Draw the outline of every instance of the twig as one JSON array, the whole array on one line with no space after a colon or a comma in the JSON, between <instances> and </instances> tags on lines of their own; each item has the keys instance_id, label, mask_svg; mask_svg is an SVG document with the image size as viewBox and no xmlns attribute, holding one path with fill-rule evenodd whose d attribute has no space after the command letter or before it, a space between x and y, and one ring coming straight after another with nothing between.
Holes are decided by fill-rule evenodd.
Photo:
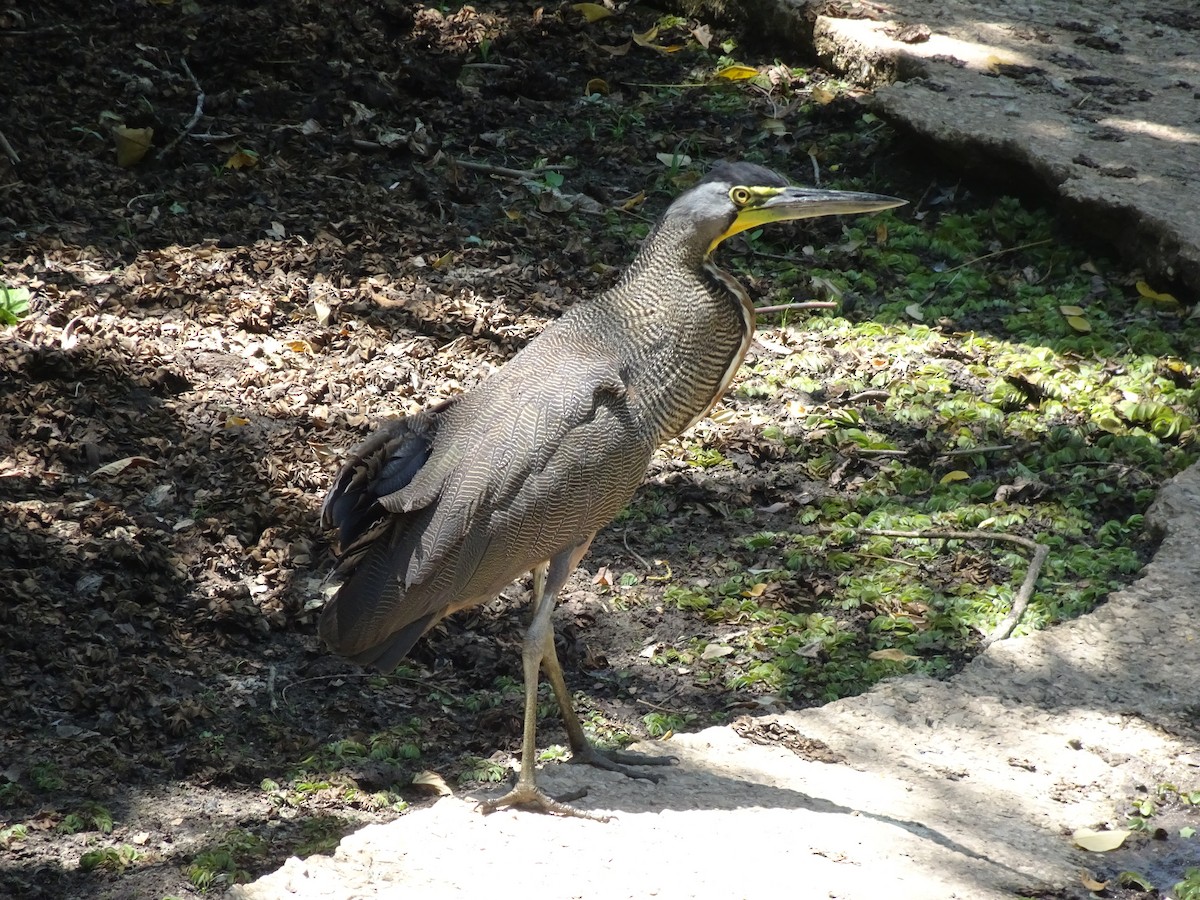
<instances>
[{"instance_id":1,"label":"twig","mask_svg":"<svg viewBox=\"0 0 1200 900\"><path fill-rule=\"evenodd\" d=\"M0 132L0 146L13 164L15 166L20 164L20 158L3 133L4 132Z\"/></svg>"},{"instance_id":2,"label":"twig","mask_svg":"<svg viewBox=\"0 0 1200 900\"><path fill-rule=\"evenodd\" d=\"M860 402L866 400L886 400L890 398L890 393L883 390L874 389L863 391L855 394L848 398L847 402Z\"/></svg>"},{"instance_id":3,"label":"twig","mask_svg":"<svg viewBox=\"0 0 1200 900\"><path fill-rule=\"evenodd\" d=\"M1014 598L1010 612L993 631L982 639L980 646L985 649L998 641L1009 637L1031 600L1037 579L1050 551L1049 546L1021 536L983 531L906 531L879 529L853 529L858 534L928 540L980 540L1013 543L1033 552L1023 583ZM829 533L835 530L827 525L819 530Z\"/></svg>"},{"instance_id":4,"label":"twig","mask_svg":"<svg viewBox=\"0 0 1200 900\"><path fill-rule=\"evenodd\" d=\"M942 451L937 455L950 457L959 456L968 456L980 453L1001 452L1014 449L1014 445L990 445L986 446Z\"/></svg>"},{"instance_id":5,"label":"twig","mask_svg":"<svg viewBox=\"0 0 1200 900\"><path fill-rule=\"evenodd\" d=\"M515 169L486 163L450 157L449 161L452 166L499 176L516 179L524 179L539 178L546 171L569 169L567 165L547 165L538 170L529 170Z\"/></svg>"},{"instance_id":6,"label":"twig","mask_svg":"<svg viewBox=\"0 0 1200 900\"><path fill-rule=\"evenodd\" d=\"M641 565L647 572L652 572L653 568L648 561L630 547L628 540L629 534L628 525L623 532L623 543L625 548Z\"/></svg>"},{"instance_id":7,"label":"twig","mask_svg":"<svg viewBox=\"0 0 1200 900\"><path fill-rule=\"evenodd\" d=\"M995 257L1022 250L1027 249L1051 242L1053 238L1047 238L998 250L978 257L973 258L961 264L945 270L937 274L944 275L952 273L975 264Z\"/></svg>"},{"instance_id":8,"label":"twig","mask_svg":"<svg viewBox=\"0 0 1200 900\"><path fill-rule=\"evenodd\" d=\"M189 66L186 58L181 58L180 62L181 66L193 84L197 93L194 111L191 117L179 134L158 153L158 157L162 158L177 146L183 138L189 134L199 121L202 116L205 99L205 93Z\"/></svg>"},{"instance_id":9,"label":"twig","mask_svg":"<svg viewBox=\"0 0 1200 900\"><path fill-rule=\"evenodd\" d=\"M755 307L756 314L771 313L795 309L837 308L837 303L828 301L809 301L807 302L793 303L774 305L759 307Z\"/></svg>"},{"instance_id":10,"label":"twig","mask_svg":"<svg viewBox=\"0 0 1200 900\"><path fill-rule=\"evenodd\" d=\"M203 133L194 133L188 134L189 139L204 142L218 142L236 140L243 136L239 133L216 133L207 132Z\"/></svg>"}]
</instances>

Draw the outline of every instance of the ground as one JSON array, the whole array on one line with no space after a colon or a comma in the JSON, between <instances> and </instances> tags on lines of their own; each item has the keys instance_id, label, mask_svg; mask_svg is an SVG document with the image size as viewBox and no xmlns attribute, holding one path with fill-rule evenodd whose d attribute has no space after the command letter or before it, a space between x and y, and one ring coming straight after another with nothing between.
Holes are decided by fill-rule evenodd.
<instances>
[{"instance_id":1,"label":"ground","mask_svg":"<svg viewBox=\"0 0 1200 900\"><path fill-rule=\"evenodd\" d=\"M0 830L0 891L27 897L185 897L270 869L290 855L324 850L355 825L386 820L429 794L408 784L419 770L497 779L519 744L519 646L526 585L438 627L396 676L373 677L326 653L313 633L331 550L317 512L340 455L378 422L468 388L518 349L555 313L611 284L651 222L692 175L672 154L709 161L753 151L797 179L818 162L809 150L836 132L838 174L863 189L883 188L912 197L944 192L918 158L877 130L844 131L862 115L849 93L806 113L801 126L764 141L763 121L783 115L771 95L725 86L699 104L687 88L647 98L654 85L684 85L716 67L721 31L694 21L651 35L657 12L590 24L573 9L512 2L448 9L391 2L347 5L297 1L277 4L151 3L17 5L0 12L6 157L0 170L2 279L34 296L34 314L6 332L0 352L0 465L3 691L0 701L0 826L23 823L24 837ZM708 724L779 705L777 694L713 686L654 648L684 649L699 633L733 642L740 629L664 598L668 582L715 582L729 547L855 475L844 466L820 483L787 468L782 442L762 441L747 421L721 431L720 452L737 462L738 479L697 476L690 449L671 448L653 464L645 507L602 534L564 598L556 621L563 659L590 726L609 738ZM113 128L154 130L141 162L117 166ZM837 574L815 571L804 582L813 597L835 590ZM930 562L932 577L950 582L970 557ZM834 223L805 229L803 242L830 243L842 234ZM741 568L754 572L765 552L741 546ZM826 699L817 691L788 694L792 708ZM540 746L564 740L550 716ZM1150 557L1152 535L1135 540L1136 560ZM953 650L943 667L950 672L970 654ZM971 577L1008 579L1000 565ZM728 512L756 508L752 525ZM743 61L771 63L747 48Z\"/></svg>"}]
</instances>

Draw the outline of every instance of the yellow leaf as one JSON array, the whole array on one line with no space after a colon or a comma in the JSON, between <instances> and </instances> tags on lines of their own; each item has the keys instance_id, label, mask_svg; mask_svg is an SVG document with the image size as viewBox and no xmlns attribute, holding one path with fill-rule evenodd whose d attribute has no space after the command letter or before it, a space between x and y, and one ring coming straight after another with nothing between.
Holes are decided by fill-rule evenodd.
<instances>
[{"instance_id":1,"label":"yellow leaf","mask_svg":"<svg viewBox=\"0 0 1200 900\"><path fill-rule=\"evenodd\" d=\"M1077 306L1060 306L1059 309L1060 313L1065 316L1084 316L1085 310Z\"/></svg>"},{"instance_id":2,"label":"yellow leaf","mask_svg":"<svg viewBox=\"0 0 1200 900\"><path fill-rule=\"evenodd\" d=\"M1105 890L1108 885L1108 881L1101 882L1094 879L1088 872L1085 871L1080 873L1081 884L1089 891L1094 892L1099 892Z\"/></svg>"},{"instance_id":3,"label":"yellow leaf","mask_svg":"<svg viewBox=\"0 0 1200 900\"><path fill-rule=\"evenodd\" d=\"M881 221L876 224L876 240L878 245L886 244L888 239L889 233L886 222Z\"/></svg>"},{"instance_id":4,"label":"yellow leaf","mask_svg":"<svg viewBox=\"0 0 1200 900\"><path fill-rule=\"evenodd\" d=\"M1120 847L1131 832L1119 829L1108 831L1096 831L1092 829L1085 828L1074 831L1072 838L1076 845L1091 852L1106 852L1114 850Z\"/></svg>"},{"instance_id":5,"label":"yellow leaf","mask_svg":"<svg viewBox=\"0 0 1200 900\"><path fill-rule=\"evenodd\" d=\"M968 480L970 476L967 472L960 470L954 470L947 473L939 481L940 484L947 484L964 480Z\"/></svg>"},{"instance_id":6,"label":"yellow leaf","mask_svg":"<svg viewBox=\"0 0 1200 900\"><path fill-rule=\"evenodd\" d=\"M435 260L432 264L435 269L443 269L449 266L454 261L454 255L453 251L447 251L447 252Z\"/></svg>"},{"instance_id":7,"label":"yellow leaf","mask_svg":"<svg viewBox=\"0 0 1200 900\"><path fill-rule=\"evenodd\" d=\"M631 37L634 43L644 47L652 47L655 39L657 38L659 29L656 25L645 32L640 34L634 32Z\"/></svg>"},{"instance_id":8,"label":"yellow leaf","mask_svg":"<svg viewBox=\"0 0 1200 900\"><path fill-rule=\"evenodd\" d=\"M833 92L819 85L813 87L810 92L813 101L819 105L826 105L834 100L837 95Z\"/></svg>"},{"instance_id":9,"label":"yellow leaf","mask_svg":"<svg viewBox=\"0 0 1200 900\"><path fill-rule=\"evenodd\" d=\"M752 598L758 598L766 591L767 585L760 582L755 584L747 590L742 592L742 596Z\"/></svg>"},{"instance_id":10,"label":"yellow leaf","mask_svg":"<svg viewBox=\"0 0 1200 900\"><path fill-rule=\"evenodd\" d=\"M610 88L607 82L601 78L592 78L586 83L584 92L585 96L590 96L594 94L605 95L610 94Z\"/></svg>"},{"instance_id":11,"label":"yellow leaf","mask_svg":"<svg viewBox=\"0 0 1200 900\"><path fill-rule=\"evenodd\" d=\"M760 122L760 128L763 132L777 136L783 136L789 133L785 123L782 119L769 117L763 118Z\"/></svg>"},{"instance_id":12,"label":"yellow leaf","mask_svg":"<svg viewBox=\"0 0 1200 900\"><path fill-rule=\"evenodd\" d=\"M285 343L286 347L294 352L301 353L313 353L313 346L307 340L293 340Z\"/></svg>"},{"instance_id":13,"label":"yellow leaf","mask_svg":"<svg viewBox=\"0 0 1200 900\"><path fill-rule=\"evenodd\" d=\"M1080 316L1074 315L1069 315L1065 317L1068 324L1075 331L1083 333L1090 333L1092 329L1088 321Z\"/></svg>"},{"instance_id":14,"label":"yellow leaf","mask_svg":"<svg viewBox=\"0 0 1200 900\"><path fill-rule=\"evenodd\" d=\"M258 155L250 151L238 149L225 161L224 168L233 169L252 168L258 165L259 161Z\"/></svg>"},{"instance_id":15,"label":"yellow leaf","mask_svg":"<svg viewBox=\"0 0 1200 900\"><path fill-rule=\"evenodd\" d=\"M759 73L756 68L742 65L729 65L717 71L716 77L724 80L735 81L748 80L756 77Z\"/></svg>"},{"instance_id":16,"label":"yellow leaf","mask_svg":"<svg viewBox=\"0 0 1200 900\"><path fill-rule=\"evenodd\" d=\"M897 648L889 648L873 651L868 654L868 658L875 660L881 660L899 662L915 659L916 658Z\"/></svg>"},{"instance_id":17,"label":"yellow leaf","mask_svg":"<svg viewBox=\"0 0 1200 900\"><path fill-rule=\"evenodd\" d=\"M1180 301L1176 300L1174 294L1160 294L1144 281L1138 281L1138 293L1155 304L1170 308L1170 310L1178 310L1180 307Z\"/></svg>"},{"instance_id":18,"label":"yellow leaf","mask_svg":"<svg viewBox=\"0 0 1200 900\"><path fill-rule=\"evenodd\" d=\"M620 208L624 211L631 211L639 207L645 202L646 196L644 191L640 191L622 203Z\"/></svg>"},{"instance_id":19,"label":"yellow leaf","mask_svg":"<svg viewBox=\"0 0 1200 900\"><path fill-rule=\"evenodd\" d=\"M117 154L118 165L124 168L132 167L142 160L146 154L152 142L154 132L152 127L138 128L129 128L122 125L113 129L113 133Z\"/></svg>"},{"instance_id":20,"label":"yellow leaf","mask_svg":"<svg viewBox=\"0 0 1200 900\"><path fill-rule=\"evenodd\" d=\"M235 415L231 415L225 420L224 428L242 427L250 424L250 420L240 416Z\"/></svg>"},{"instance_id":21,"label":"yellow leaf","mask_svg":"<svg viewBox=\"0 0 1200 900\"><path fill-rule=\"evenodd\" d=\"M1166 293L1161 293L1154 290L1144 281L1138 281L1136 284L1136 289L1141 296L1154 302L1170 304L1177 304L1178 300L1172 294Z\"/></svg>"},{"instance_id":22,"label":"yellow leaf","mask_svg":"<svg viewBox=\"0 0 1200 900\"><path fill-rule=\"evenodd\" d=\"M599 4L593 3L581 2L572 4L572 9L580 13L586 21L590 24L614 15L613 11Z\"/></svg>"}]
</instances>

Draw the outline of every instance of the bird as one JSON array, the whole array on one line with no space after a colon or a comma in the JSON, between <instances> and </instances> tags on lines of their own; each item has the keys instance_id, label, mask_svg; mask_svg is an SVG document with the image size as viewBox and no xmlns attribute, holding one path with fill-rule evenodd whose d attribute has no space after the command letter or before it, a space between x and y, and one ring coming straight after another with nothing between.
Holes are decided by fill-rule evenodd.
<instances>
[{"instance_id":1,"label":"bird","mask_svg":"<svg viewBox=\"0 0 1200 900\"><path fill-rule=\"evenodd\" d=\"M537 698L540 673L550 682L569 740L573 760L655 781L658 777L636 766L669 764L673 759L599 750L588 740L576 714L555 647L551 617L557 597L598 533L631 501L657 448L706 416L728 387L754 339L755 310L744 287L712 260L716 247L733 235L774 222L888 209L906 202L884 195L793 186L777 172L749 161L720 162L669 205L615 285L594 299L577 302L475 388L388 424L350 454L320 508L323 528L336 531L336 589L319 617L318 633L333 653L385 672L393 670L421 636L447 615L487 602L528 571L532 573L531 617L522 644L524 710L521 755L516 781L506 795L480 804L483 812L522 806L557 815L593 817L538 787L535 774Z\"/></svg>"}]
</instances>

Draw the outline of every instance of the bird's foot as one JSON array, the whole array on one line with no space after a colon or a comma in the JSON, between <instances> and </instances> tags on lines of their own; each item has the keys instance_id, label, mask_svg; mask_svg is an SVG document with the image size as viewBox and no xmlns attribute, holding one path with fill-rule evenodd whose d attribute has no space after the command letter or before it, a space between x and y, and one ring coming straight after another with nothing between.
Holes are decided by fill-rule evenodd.
<instances>
[{"instance_id":1,"label":"bird's foot","mask_svg":"<svg viewBox=\"0 0 1200 900\"><path fill-rule=\"evenodd\" d=\"M613 750L600 750L589 743L579 749L573 750L571 763L584 764L619 773L631 778L636 778L657 782L663 779L661 775L641 771L631 767L638 766L660 766L677 764L678 759L671 756L650 756Z\"/></svg>"},{"instance_id":2,"label":"bird's foot","mask_svg":"<svg viewBox=\"0 0 1200 900\"><path fill-rule=\"evenodd\" d=\"M609 821L609 817L575 808L568 802L579 799L587 794L586 788L575 791L558 798L551 797L531 782L518 780L517 784L506 794L498 798L481 802L477 808L485 815L505 807L520 806L555 815L587 819L603 822Z\"/></svg>"}]
</instances>

